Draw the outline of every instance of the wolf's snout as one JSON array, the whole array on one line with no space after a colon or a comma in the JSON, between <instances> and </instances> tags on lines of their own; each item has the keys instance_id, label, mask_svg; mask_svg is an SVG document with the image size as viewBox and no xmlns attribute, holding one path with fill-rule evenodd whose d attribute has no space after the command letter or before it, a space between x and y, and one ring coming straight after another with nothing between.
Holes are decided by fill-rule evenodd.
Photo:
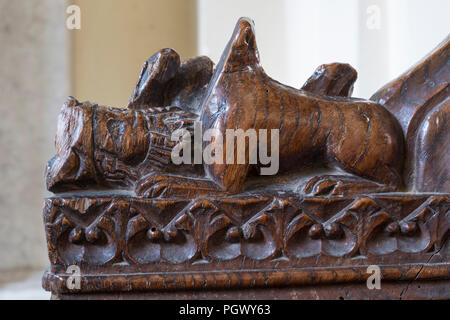
<instances>
[{"instance_id":1,"label":"wolf's snout","mask_svg":"<svg viewBox=\"0 0 450 320\"><path fill-rule=\"evenodd\" d=\"M59 192L68 190L69 183L72 190L74 185L82 188L95 182L95 167L93 161L92 120L92 108L79 103L76 99L70 97L64 105L60 113L58 121L57 132L55 140L55 146L57 154L48 162L46 169L46 183L48 191Z\"/></svg>"}]
</instances>

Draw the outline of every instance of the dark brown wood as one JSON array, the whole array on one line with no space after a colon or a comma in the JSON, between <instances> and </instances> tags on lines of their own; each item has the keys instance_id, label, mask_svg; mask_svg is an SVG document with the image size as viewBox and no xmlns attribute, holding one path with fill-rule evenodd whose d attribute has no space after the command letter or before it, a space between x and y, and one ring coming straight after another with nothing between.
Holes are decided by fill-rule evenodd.
<instances>
[{"instance_id":1,"label":"dark brown wood","mask_svg":"<svg viewBox=\"0 0 450 320\"><path fill-rule=\"evenodd\" d=\"M188 200L157 200L123 197L109 197L51 198L46 201L44 212L51 267L45 279L46 288L59 293L72 293L66 286L68 265L78 265L81 269L83 287L78 291L82 293L99 292L152 291L182 288L184 290L206 288L213 290L237 288L274 287L366 282L368 265L377 265L381 268L383 281L398 280L408 282L450 277L448 225L447 213L450 208L448 196L379 196L365 197L355 200L351 198L292 198L286 199L255 195L255 197L200 199L193 202ZM324 232L316 235L312 231L319 227ZM229 236L235 228L238 232L234 238Z\"/></svg>"},{"instance_id":2,"label":"dark brown wood","mask_svg":"<svg viewBox=\"0 0 450 320\"><path fill-rule=\"evenodd\" d=\"M350 65L338 63L320 66L300 90L286 86L270 78L260 65L253 23L241 17L217 67L205 56L182 61L173 49L162 49L145 63L127 108L115 109L69 98L61 110L56 137L56 154L46 168L47 188L56 194L45 202L44 219L51 266L44 276L43 286L59 299L96 298L231 298L236 289L255 298L375 298L450 298L449 164L448 39L414 68L383 88L369 100L350 98L357 73ZM266 164L249 162L254 147L247 143L242 151L233 140L234 162L227 164L225 144L222 164L174 164L170 154L177 143L170 138L178 128L195 135L196 121L200 121L203 132L214 127L225 137L228 129L279 130L279 172L271 176L258 175ZM382 290L369 290L366 285L369 266L378 266L382 274ZM81 289L67 287L68 267L77 265L81 272ZM246 155L244 163L236 163L239 150Z\"/></svg>"},{"instance_id":3,"label":"dark brown wood","mask_svg":"<svg viewBox=\"0 0 450 320\"><path fill-rule=\"evenodd\" d=\"M450 37L449 36L428 55L403 74L376 92L370 99L380 103L395 115L402 127L406 139L407 153L404 176L408 189L425 192L450 192L450 175L448 165L450 161L449 143L450 137L448 122L448 111L450 103L449 96L450 64Z\"/></svg>"},{"instance_id":4,"label":"dark brown wood","mask_svg":"<svg viewBox=\"0 0 450 320\"><path fill-rule=\"evenodd\" d=\"M434 299L450 299L449 289L450 281L446 280L438 281L421 281L411 282L398 281L394 282L388 281L383 284L383 290L367 290L366 284L343 283L327 285L311 285L295 286L276 288L246 288L222 290L198 290L156 291L103 293L91 294L87 293L65 294L53 294L51 299L60 300L83 300L87 299L104 300L108 299L127 300L139 300L143 299L150 300L224 300L295 300L300 299L317 300L321 299L332 300L353 300L357 299L370 300L384 300L388 299L403 300Z\"/></svg>"},{"instance_id":5,"label":"dark brown wood","mask_svg":"<svg viewBox=\"0 0 450 320\"><path fill-rule=\"evenodd\" d=\"M450 125L449 121L450 117L450 100L448 94L445 99L428 112L422 121L414 136L414 140L411 139L409 157L407 160L408 168L406 172L410 176L407 176L414 190L425 192L450 192L450 171L449 167L450 159Z\"/></svg>"},{"instance_id":6,"label":"dark brown wood","mask_svg":"<svg viewBox=\"0 0 450 320\"><path fill-rule=\"evenodd\" d=\"M212 76L214 64L207 56L202 56L189 59L183 62L178 70L177 74L171 82L170 82L165 90L165 105L175 106L195 112L199 112L203 96L206 89Z\"/></svg>"},{"instance_id":7,"label":"dark brown wood","mask_svg":"<svg viewBox=\"0 0 450 320\"><path fill-rule=\"evenodd\" d=\"M139 109L149 107L158 107L164 105L164 94L161 93L167 86L170 81L174 78L180 65L180 56L172 49L163 49L155 54L146 61L143 67L137 83L129 103L128 108L135 109Z\"/></svg>"},{"instance_id":8,"label":"dark brown wood","mask_svg":"<svg viewBox=\"0 0 450 320\"><path fill-rule=\"evenodd\" d=\"M357 71L348 64L332 63L333 64L322 65L317 68L314 73L303 86L302 90L308 91L316 94L328 96L335 96L350 97L353 90L353 85L357 78Z\"/></svg>"},{"instance_id":9,"label":"dark brown wood","mask_svg":"<svg viewBox=\"0 0 450 320\"><path fill-rule=\"evenodd\" d=\"M379 191L395 191L402 185L401 178L404 146L402 132L397 120L382 106L369 101L314 95L285 86L267 76L259 63L259 59L252 22L246 19L240 19L216 69L204 99L201 117L203 132L213 127L225 137L227 129L254 129L259 133L260 129L279 129L279 150L280 172L300 168L315 168L336 167L348 173L371 180L373 188ZM205 164L206 175L212 179L208 187L207 192L214 188L231 193L243 192L250 166L248 162L244 164L226 164L225 154L223 164ZM173 191L178 185L196 190L196 182L188 179L179 180L170 184ZM243 84L251 89L251 94L241 88ZM145 188L154 188L151 183L146 183ZM338 183L330 178L325 183L329 181L334 185ZM138 190L146 195L141 184ZM204 189L200 189L198 195L204 194ZM238 151L235 143L235 157ZM356 178L353 185L359 183Z\"/></svg>"},{"instance_id":10,"label":"dark brown wood","mask_svg":"<svg viewBox=\"0 0 450 320\"><path fill-rule=\"evenodd\" d=\"M63 107L60 114L55 142L57 154L48 164L46 172L48 190L57 192L81 189L116 187L121 189L134 188L135 183L142 176L157 171L165 170L175 172L181 169L177 166L171 164L170 151L176 145L170 138L170 134L174 129L184 128L191 131L196 115L190 112L173 106L147 108L138 110L111 108L94 105L88 102L81 103L70 97ZM195 169L184 165L183 170L189 172Z\"/></svg>"}]
</instances>

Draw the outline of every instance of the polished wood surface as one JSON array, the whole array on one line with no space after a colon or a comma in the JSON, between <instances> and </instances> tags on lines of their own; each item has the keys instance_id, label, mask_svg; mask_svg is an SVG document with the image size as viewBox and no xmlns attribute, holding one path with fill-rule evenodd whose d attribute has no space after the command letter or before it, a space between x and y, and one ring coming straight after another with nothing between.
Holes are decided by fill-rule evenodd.
<instances>
[{"instance_id":1,"label":"polished wood surface","mask_svg":"<svg viewBox=\"0 0 450 320\"><path fill-rule=\"evenodd\" d=\"M315 289L319 298L342 297L341 293L328 292L337 282L349 289L346 298L365 298L364 289L369 264L379 266L386 286L377 297L394 298L449 298L450 261L449 140L449 38L410 70L382 88L368 100L350 97L358 74L350 65L339 63L321 65L300 89L289 87L269 77L260 65L253 23L249 18L240 18L217 66L207 57L196 57L182 62L174 49L164 49L156 53L145 63L127 108L117 109L69 98L61 110L55 142L56 154L48 163L46 171L47 188L56 194L45 201L44 218L51 266L44 277L44 286L56 298L150 298L154 297L201 298L198 289L207 290L215 298L227 298L234 289L247 290L256 298L266 297L311 298ZM226 163L224 147L223 163L175 165L170 154L177 143L170 138L177 128L195 134L197 121L201 121L202 132L214 128L225 136L228 129L279 130L279 172L270 176L259 175L266 164L248 161L255 147L245 145L245 163ZM82 287L74 292L66 287L67 266L78 265L82 272ZM234 161L241 151L233 141Z\"/></svg>"}]
</instances>

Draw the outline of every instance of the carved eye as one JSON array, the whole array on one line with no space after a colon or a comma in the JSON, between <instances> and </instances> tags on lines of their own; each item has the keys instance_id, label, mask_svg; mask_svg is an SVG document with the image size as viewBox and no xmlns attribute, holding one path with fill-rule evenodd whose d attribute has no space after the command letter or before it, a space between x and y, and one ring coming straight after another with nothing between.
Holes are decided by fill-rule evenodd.
<instances>
[{"instance_id":1,"label":"carved eye","mask_svg":"<svg viewBox=\"0 0 450 320\"><path fill-rule=\"evenodd\" d=\"M107 121L107 125L108 131L114 143L116 143L121 140L122 135L123 136L125 129L125 125L124 121L113 119L111 119Z\"/></svg>"},{"instance_id":2,"label":"carved eye","mask_svg":"<svg viewBox=\"0 0 450 320\"><path fill-rule=\"evenodd\" d=\"M135 139L136 135L132 136L129 129L130 122L126 121L114 119L109 119L106 124L109 135L112 141L113 149L114 150L110 150L118 155L120 159L125 159L132 155L136 151L134 148L136 141Z\"/></svg>"},{"instance_id":3,"label":"carved eye","mask_svg":"<svg viewBox=\"0 0 450 320\"><path fill-rule=\"evenodd\" d=\"M250 32L247 32L245 38L245 44L249 45L247 44L249 44L251 40L251 36Z\"/></svg>"}]
</instances>

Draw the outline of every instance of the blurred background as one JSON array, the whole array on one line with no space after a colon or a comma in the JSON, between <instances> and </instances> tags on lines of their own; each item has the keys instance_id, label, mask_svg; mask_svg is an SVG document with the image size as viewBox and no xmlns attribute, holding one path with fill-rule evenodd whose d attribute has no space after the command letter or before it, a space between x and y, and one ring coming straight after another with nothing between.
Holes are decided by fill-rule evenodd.
<instances>
[{"instance_id":1,"label":"blurred background","mask_svg":"<svg viewBox=\"0 0 450 320\"><path fill-rule=\"evenodd\" d=\"M448 35L450 30L450 1L444 0L226 0L0 0L0 299L47 299L50 295L40 288L40 279L48 263L41 211L44 197L50 195L45 189L43 172L46 162L54 155L53 142L58 112L68 95L114 107L126 106L144 61L160 48L173 47L183 59L198 55L207 55L217 63L239 17L248 16L254 20L262 65L270 76L283 83L299 88L320 64L334 62L349 62L359 73L353 96L367 98L384 84L403 72L432 49Z\"/></svg>"}]
</instances>

